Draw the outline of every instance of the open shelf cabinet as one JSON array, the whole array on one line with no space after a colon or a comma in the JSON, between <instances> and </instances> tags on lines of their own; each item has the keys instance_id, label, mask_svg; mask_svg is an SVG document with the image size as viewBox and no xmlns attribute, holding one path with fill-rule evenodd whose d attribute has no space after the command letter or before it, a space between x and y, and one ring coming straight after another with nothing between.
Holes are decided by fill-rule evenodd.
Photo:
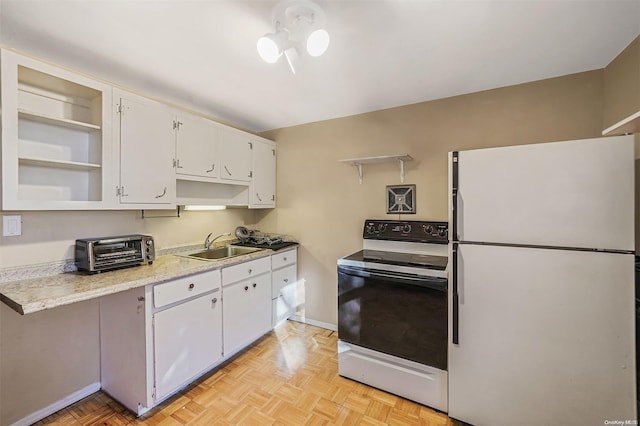
<instances>
[{"instance_id":1,"label":"open shelf cabinet","mask_svg":"<svg viewBox=\"0 0 640 426\"><path fill-rule=\"evenodd\" d=\"M111 155L111 112L111 88L107 85L85 77L3 49L0 53L0 66L3 138L2 143L2 175L3 181L2 210L45 210L105 208L107 203L105 189L112 186L105 172Z\"/></svg>"}]
</instances>

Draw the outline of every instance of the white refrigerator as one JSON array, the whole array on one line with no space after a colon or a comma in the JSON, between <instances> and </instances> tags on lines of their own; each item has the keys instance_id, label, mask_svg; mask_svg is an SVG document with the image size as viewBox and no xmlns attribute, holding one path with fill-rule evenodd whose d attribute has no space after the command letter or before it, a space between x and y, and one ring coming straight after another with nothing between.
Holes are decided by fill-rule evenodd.
<instances>
[{"instance_id":1,"label":"white refrigerator","mask_svg":"<svg viewBox=\"0 0 640 426\"><path fill-rule=\"evenodd\" d=\"M450 198L449 365L449 416L476 425L602 425L609 421L636 420L634 258L634 149L632 136L623 136L454 152L450 153Z\"/></svg>"}]
</instances>

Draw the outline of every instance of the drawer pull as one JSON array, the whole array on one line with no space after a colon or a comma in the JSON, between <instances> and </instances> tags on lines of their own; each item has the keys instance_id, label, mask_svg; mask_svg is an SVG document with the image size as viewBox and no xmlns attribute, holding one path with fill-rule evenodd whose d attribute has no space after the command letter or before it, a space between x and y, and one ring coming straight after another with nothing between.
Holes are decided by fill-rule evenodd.
<instances>
[{"instance_id":1,"label":"drawer pull","mask_svg":"<svg viewBox=\"0 0 640 426\"><path fill-rule=\"evenodd\" d=\"M248 291L249 287L247 286L245 286L244 289L246 291Z\"/></svg>"},{"instance_id":2,"label":"drawer pull","mask_svg":"<svg viewBox=\"0 0 640 426\"><path fill-rule=\"evenodd\" d=\"M192 283L190 285L189 283L188 289L190 290L194 289L195 285L196 284Z\"/></svg>"},{"instance_id":3,"label":"drawer pull","mask_svg":"<svg viewBox=\"0 0 640 426\"><path fill-rule=\"evenodd\" d=\"M253 283L252 287L253 285L253 288L255 288L257 287L257 283Z\"/></svg>"},{"instance_id":4,"label":"drawer pull","mask_svg":"<svg viewBox=\"0 0 640 426\"><path fill-rule=\"evenodd\" d=\"M248 269L248 273L251 274L252 273L252 269L250 269L252 268Z\"/></svg>"},{"instance_id":5,"label":"drawer pull","mask_svg":"<svg viewBox=\"0 0 640 426\"><path fill-rule=\"evenodd\" d=\"M218 299L217 298L213 298L212 301L213 304L217 303Z\"/></svg>"},{"instance_id":6,"label":"drawer pull","mask_svg":"<svg viewBox=\"0 0 640 426\"><path fill-rule=\"evenodd\" d=\"M284 261L286 262L287 261L287 257L284 257L283 260Z\"/></svg>"},{"instance_id":7,"label":"drawer pull","mask_svg":"<svg viewBox=\"0 0 640 426\"><path fill-rule=\"evenodd\" d=\"M288 278L285 278L284 281L286 283L289 281Z\"/></svg>"}]
</instances>

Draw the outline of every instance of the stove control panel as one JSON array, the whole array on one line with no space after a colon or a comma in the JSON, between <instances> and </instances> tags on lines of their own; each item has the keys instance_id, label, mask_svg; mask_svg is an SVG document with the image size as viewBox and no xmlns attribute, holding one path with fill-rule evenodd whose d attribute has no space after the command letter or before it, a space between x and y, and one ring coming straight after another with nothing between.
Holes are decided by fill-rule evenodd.
<instances>
[{"instance_id":1,"label":"stove control panel","mask_svg":"<svg viewBox=\"0 0 640 426\"><path fill-rule=\"evenodd\" d=\"M363 237L365 239L390 240L416 242L424 242L440 244L448 244L448 222L422 221L405 221L377 220L369 219L365 221Z\"/></svg>"}]
</instances>

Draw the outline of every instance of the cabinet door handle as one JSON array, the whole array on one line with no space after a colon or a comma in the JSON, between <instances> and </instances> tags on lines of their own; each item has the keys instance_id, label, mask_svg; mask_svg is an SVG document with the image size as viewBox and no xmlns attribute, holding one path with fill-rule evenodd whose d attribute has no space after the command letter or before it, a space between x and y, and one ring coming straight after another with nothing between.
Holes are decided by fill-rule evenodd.
<instances>
[{"instance_id":1,"label":"cabinet door handle","mask_svg":"<svg viewBox=\"0 0 640 426\"><path fill-rule=\"evenodd\" d=\"M213 298L212 301L213 304L217 303L218 299L217 298Z\"/></svg>"},{"instance_id":2,"label":"cabinet door handle","mask_svg":"<svg viewBox=\"0 0 640 426\"><path fill-rule=\"evenodd\" d=\"M167 187L164 187L164 189L162 193L163 194L157 195L155 197L156 199L160 198L166 195L167 189Z\"/></svg>"},{"instance_id":3,"label":"cabinet door handle","mask_svg":"<svg viewBox=\"0 0 640 426\"><path fill-rule=\"evenodd\" d=\"M285 278L284 281L286 283L288 283L289 279L288 281L288 278Z\"/></svg>"},{"instance_id":4,"label":"cabinet door handle","mask_svg":"<svg viewBox=\"0 0 640 426\"><path fill-rule=\"evenodd\" d=\"M244 289L246 291L248 291L249 287L247 286L245 286Z\"/></svg>"},{"instance_id":5,"label":"cabinet door handle","mask_svg":"<svg viewBox=\"0 0 640 426\"><path fill-rule=\"evenodd\" d=\"M271 200L274 201L275 201L275 195L272 195L272 196Z\"/></svg>"},{"instance_id":6,"label":"cabinet door handle","mask_svg":"<svg viewBox=\"0 0 640 426\"><path fill-rule=\"evenodd\" d=\"M116 187L116 195L119 196L124 197L130 195L124 193L124 186L119 186L121 187Z\"/></svg>"},{"instance_id":7,"label":"cabinet door handle","mask_svg":"<svg viewBox=\"0 0 640 426\"><path fill-rule=\"evenodd\" d=\"M180 165L180 162L178 158L176 161L176 168L179 169L183 168L184 167Z\"/></svg>"},{"instance_id":8,"label":"cabinet door handle","mask_svg":"<svg viewBox=\"0 0 640 426\"><path fill-rule=\"evenodd\" d=\"M260 196L259 197L259 193L256 193L256 196L259 202L260 201L261 203L262 200Z\"/></svg>"},{"instance_id":9,"label":"cabinet door handle","mask_svg":"<svg viewBox=\"0 0 640 426\"><path fill-rule=\"evenodd\" d=\"M212 168L210 170L206 170L206 173L210 173L210 172L214 171L215 167L215 164L212 164Z\"/></svg>"},{"instance_id":10,"label":"cabinet door handle","mask_svg":"<svg viewBox=\"0 0 640 426\"><path fill-rule=\"evenodd\" d=\"M287 261L287 257L284 257L283 260L285 263Z\"/></svg>"},{"instance_id":11,"label":"cabinet door handle","mask_svg":"<svg viewBox=\"0 0 640 426\"><path fill-rule=\"evenodd\" d=\"M195 285L196 284L192 283L190 285L189 283L188 289L190 290L194 289Z\"/></svg>"},{"instance_id":12,"label":"cabinet door handle","mask_svg":"<svg viewBox=\"0 0 640 426\"><path fill-rule=\"evenodd\" d=\"M257 286L257 283L253 283L252 286L254 288L258 287Z\"/></svg>"},{"instance_id":13,"label":"cabinet door handle","mask_svg":"<svg viewBox=\"0 0 640 426\"><path fill-rule=\"evenodd\" d=\"M251 274L252 273L252 269L250 269L252 268L248 269L248 273Z\"/></svg>"},{"instance_id":14,"label":"cabinet door handle","mask_svg":"<svg viewBox=\"0 0 640 426\"><path fill-rule=\"evenodd\" d=\"M229 176L232 176L232 174L229 170L225 164L224 168L226 172L227 172Z\"/></svg>"}]
</instances>

